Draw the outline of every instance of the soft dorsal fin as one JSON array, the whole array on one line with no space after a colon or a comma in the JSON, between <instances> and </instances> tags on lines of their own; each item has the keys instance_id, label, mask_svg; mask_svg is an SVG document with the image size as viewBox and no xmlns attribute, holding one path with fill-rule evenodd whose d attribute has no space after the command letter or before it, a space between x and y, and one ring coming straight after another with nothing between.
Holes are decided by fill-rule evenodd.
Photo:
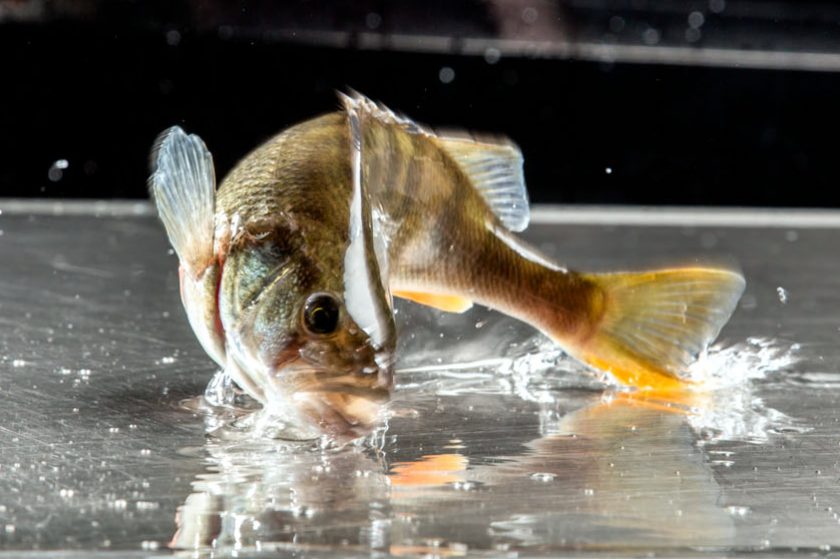
<instances>
[{"instance_id":1,"label":"soft dorsal fin","mask_svg":"<svg viewBox=\"0 0 840 559\"><path fill-rule=\"evenodd\" d=\"M195 278L199 276L213 259L215 196L215 176L212 156L198 135L188 135L177 125L160 134L151 155L152 174L149 180L150 191L155 202L171 243L180 260Z\"/></svg>"},{"instance_id":2,"label":"soft dorsal fin","mask_svg":"<svg viewBox=\"0 0 840 559\"><path fill-rule=\"evenodd\" d=\"M517 146L506 140L490 142L477 140L470 138L438 137L440 144L458 164L481 194L492 211L509 230L518 232L527 228L530 217L528 197L523 175L523 157Z\"/></svg>"}]
</instances>

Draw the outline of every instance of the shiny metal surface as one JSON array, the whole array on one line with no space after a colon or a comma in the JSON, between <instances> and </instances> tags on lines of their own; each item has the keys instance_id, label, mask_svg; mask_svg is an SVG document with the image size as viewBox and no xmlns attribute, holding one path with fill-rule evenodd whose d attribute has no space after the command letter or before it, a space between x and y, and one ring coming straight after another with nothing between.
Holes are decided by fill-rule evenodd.
<instances>
[{"instance_id":1,"label":"shiny metal surface","mask_svg":"<svg viewBox=\"0 0 840 559\"><path fill-rule=\"evenodd\" d=\"M205 413L197 399L215 371L191 333L178 298L176 263L157 221L139 206L101 206L92 213L0 203L0 487L0 546L8 552L100 551L104 556L182 554L186 556L329 555L531 556L575 553L716 555L723 552L814 553L840 546L840 413L840 299L837 288L839 228L832 228L831 215L778 223L759 212L732 224L670 225L610 225L609 213L595 225L563 223L562 212L538 214L553 223L534 224L525 236L573 268L603 270L703 261L739 263L749 284L740 308L717 345L694 372L707 386L693 400L668 404L636 401L566 359L526 326L482 308L447 316L406 303L398 305L402 368L388 426L363 444L341 448L252 438L240 424Z\"/></svg>"}]
</instances>

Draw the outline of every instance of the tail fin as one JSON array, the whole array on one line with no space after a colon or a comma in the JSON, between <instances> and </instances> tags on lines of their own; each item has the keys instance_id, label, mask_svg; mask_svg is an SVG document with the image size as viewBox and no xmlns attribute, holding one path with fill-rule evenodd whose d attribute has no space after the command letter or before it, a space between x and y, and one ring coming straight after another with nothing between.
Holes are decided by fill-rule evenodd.
<instances>
[{"instance_id":1,"label":"tail fin","mask_svg":"<svg viewBox=\"0 0 840 559\"><path fill-rule=\"evenodd\" d=\"M188 135L179 127L175 126L162 133L157 140L151 156L152 174L149 180L150 190L172 245L180 259L194 276L198 276L213 258L215 191L215 177L212 156L201 139L195 135Z\"/></svg>"},{"instance_id":2,"label":"tail fin","mask_svg":"<svg viewBox=\"0 0 840 559\"><path fill-rule=\"evenodd\" d=\"M620 382L647 390L664 390L677 389L683 384L679 376L717 336L731 315L745 287L745 279L739 274L728 270L705 268L678 268L639 273L598 274L585 276L603 290L604 311L594 333L571 353L592 366L612 373Z\"/></svg>"}]
</instances>

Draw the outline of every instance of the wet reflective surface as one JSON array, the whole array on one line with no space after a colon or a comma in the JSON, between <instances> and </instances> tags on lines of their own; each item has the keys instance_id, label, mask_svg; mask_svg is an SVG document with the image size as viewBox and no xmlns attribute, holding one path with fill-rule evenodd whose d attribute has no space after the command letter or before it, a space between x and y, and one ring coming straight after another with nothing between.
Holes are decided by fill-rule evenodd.
<instances>
[{"instance_id":1,"label":"wet reflective surface","mask_svg":"<svg viewBox=\"0 0 840 559\"><path fill-rule=\"evenodd\" d=\"M99 550L107 554L260 555L339 555L524 556L560 553L699 554L745 551L824 553L840 546L840 305L836 251L840 230L823 227L684 227L535 224L525 235L569 266L593 271L695 261L738 262L749 280L746 295L718 344L692 373L702 387L680 402L643 401L623 393L570 361L527 327L480 307L461 315L445 315L406 303L398 304L401 362L388 424L367 440L339 449L322 441L296 442L253 438L245 426L208 413L198 398L216 371L193 337L178 299L176 261L155 218L147 215L53 215L11 211L0 202L0 402L0 546L7 550Z\"/></svg>"}]
</instances>

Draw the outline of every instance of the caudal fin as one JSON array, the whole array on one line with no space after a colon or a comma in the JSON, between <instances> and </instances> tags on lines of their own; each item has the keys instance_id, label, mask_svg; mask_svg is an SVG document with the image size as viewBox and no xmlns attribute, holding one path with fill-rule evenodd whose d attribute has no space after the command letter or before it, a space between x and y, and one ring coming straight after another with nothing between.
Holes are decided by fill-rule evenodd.
<instances>
[{"instance_id":1,"label":"caudal fin","mask_svg":"<svg viewBox=\"0 0 840 559\"><path fill-rule=\"evenodd\" d=\"M576 357L597 368L609 372L623 383L647 390L666 390L681 387L680 375L716 337L733 312L745 286L745 280L740 274L728 270L705 268L678 268L639 273L596 274L585 277L600 287L603 294L603 311L593 334L571 351Z\"/></svg>"}]
</instances>

